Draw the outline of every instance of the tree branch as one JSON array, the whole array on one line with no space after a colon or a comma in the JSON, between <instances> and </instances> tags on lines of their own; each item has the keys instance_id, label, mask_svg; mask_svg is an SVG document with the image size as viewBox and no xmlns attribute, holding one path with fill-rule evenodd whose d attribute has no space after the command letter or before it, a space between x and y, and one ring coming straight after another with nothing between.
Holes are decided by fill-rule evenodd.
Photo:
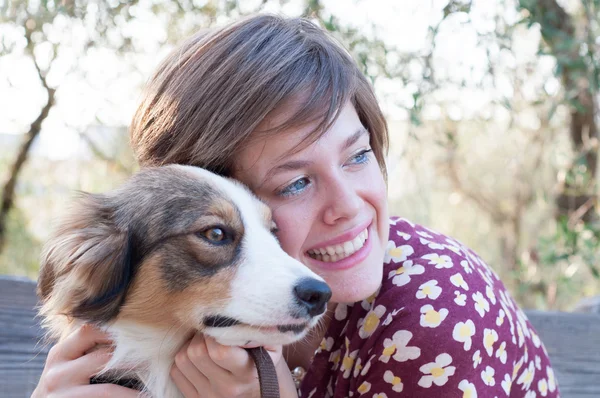
<instances>
[{"instance_id":1,"label":"tree branch","mask_svg":"<svg viewBox=\"0 0 600 398\"><path fill-rule=\"evenodd\" d=\"M50 110L55 102L55 89L49 87L45 76L36 60L32 50L31 31L26 29L27 48L42 85L46 91L47 95L47 102L42 108L38 116L30 126L28 131L25 135L24 140L20 147L16 158L10 169L8 178L3 185L2 194L0 205L0 253L5 245L6 229L8 214L14 204L16 186L19 176L28 157L30 148L40 132L43 121L47 118Z\"/></svg>"}]
</instances>

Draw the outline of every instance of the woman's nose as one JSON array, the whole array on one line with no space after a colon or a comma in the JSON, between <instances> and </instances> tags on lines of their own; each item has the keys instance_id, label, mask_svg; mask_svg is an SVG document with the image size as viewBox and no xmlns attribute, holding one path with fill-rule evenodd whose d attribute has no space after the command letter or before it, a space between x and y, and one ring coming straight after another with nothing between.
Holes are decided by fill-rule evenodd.
<instances>
[{"instance_id":1,"label":"woman's nose","mask_svg":"<svg viewBox=\"0 0 600 398\"><path fill-rule=\"evenodd\" d=\"M324 222L328 224L333 224L341 220L354 218L360 211L362 204L362 200L359 193L359 188L354 182L339 178L329 182L324 190L327 196L325 199L326 207L324 211Z\"/></svg>"}]
</instances>

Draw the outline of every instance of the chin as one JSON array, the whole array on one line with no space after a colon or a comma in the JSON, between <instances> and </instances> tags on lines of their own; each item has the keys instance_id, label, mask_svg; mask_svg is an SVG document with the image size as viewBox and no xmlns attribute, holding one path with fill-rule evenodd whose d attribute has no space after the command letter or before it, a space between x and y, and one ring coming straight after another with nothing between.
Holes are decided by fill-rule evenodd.
<instances>
[{"instance_id":1,"label":"chin","mask_svg":"<svg viewBox=\"0 0 600 398\"><path fill-rule=\"evenodd\" d=\"M378 268L371 267L361 272L355 272L351 269L348 275L343 278L337 278L334 280L329 280L325 278L327 282L331 287L333 293L331 301L337 303L347 303L347 304L359 302L366 299L375 294L382 284L383 272L383 261Z\"/></svg>"},{"instance_id":2,"label":"chin","mask_svg":"<svg viewBox=\"0 0 600 398\"><path fill-rule=\"evenodd\" d=\"M302 338L321 319L332 293L324 280L284 252L273 235L273 223L269 209L241 185L198 168L186 166L167 166L146 169L135 175L116 191L104 194L85 194L77 200L44 248L37 292L41 302L40 317L50 339L61 340L82 324L93 324L109 333L114 341L114 352L111 360L101 372L110 382L133 378L150 397L182 397L169 375L176 353L196 331L212 336L221 344L242 345L253 342L259 345L290 344Z\"/></svg>"}]
</instances>

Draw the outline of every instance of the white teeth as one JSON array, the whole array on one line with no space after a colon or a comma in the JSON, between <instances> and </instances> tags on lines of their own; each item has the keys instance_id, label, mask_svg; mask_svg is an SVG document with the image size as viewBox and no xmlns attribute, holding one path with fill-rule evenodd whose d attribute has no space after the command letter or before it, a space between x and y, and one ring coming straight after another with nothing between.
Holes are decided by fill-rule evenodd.
<instances>
[{"instance_id":1,"label":"white teeth","mask_svg":"<svg viewBox=\"0 0 600 398\"><path fill-rule=\"evenodd\" d=\"M355 251L359 250L362 246L364 241L360 236L357 236L352 242L353 247L354 251Z\"/></svg>"},{"instance_id":2,"label":"white teeth","mask_svg":"<svg viewBox=\"0 0 600 398\"><path fill-rule=\"evenodd\" d=\"M353 244L352 241L348 241L350 242L345 242L343 245L344 251L347 253L353 252L354 250Z\"/></svg>"},{"instance_id":3,"label":"white teeth","mask_svg":"<svg viewBox=\"0 0 600 398\"><path fill-rule=\"evenodd\" d=\"M334 262L350 256L363 247L364 243L368 238L368 230L366 229L356 236L353 240L345 242L341 244L315 249L308 250L308 253L311 257L324 262Z\"/></svg>"}]
</instances>

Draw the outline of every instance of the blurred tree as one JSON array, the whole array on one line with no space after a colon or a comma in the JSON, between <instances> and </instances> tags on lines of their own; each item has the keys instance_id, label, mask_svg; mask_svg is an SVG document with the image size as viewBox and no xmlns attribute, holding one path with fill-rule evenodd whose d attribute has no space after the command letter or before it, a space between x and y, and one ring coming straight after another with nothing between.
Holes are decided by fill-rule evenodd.
<instances>
[{"instance_id":1,"label":"blurred tree","mask_svg":"<svg viewBox=\"0 0 600 398\"><path fill-rule=\"evenodd\" d=\"M541 51L552 55L556 61L557 73L560 77L563 85L565 100L569 108L570 116L570 123L569 127L571 143L574 150L573 158L558 182L559 186L556 197L557 215L570 217L586 221L597 220L597 186L596 182L598 149L597 106L596 99L598 91L600 65L597 52L598 44L595 39L598 32L599 14L596 8L600 2L596 0L581 0L580 9L583 13L579 15L569 15L556 0L520 0L520 8L527 11L525 19L529 26L538 24L545 47Z\"/></svg>"},{"instance_id":2,"label":"blurred tree","mask_svg":"<svg viewBox=\"0 0 600 398\"><path fill-rule=\"evenodd\" d=\"M46 100L23 136L23 141L11 165L5 180L1 182L0 213L0 254L5 244L8 215L15 203L15 192L21 172L27 160L32 145L40 133L44 122L60 99L60 82L53 84L49 82L48 76L65 65L58 65L61 57L65 52L72 63L69 72L62 72L62 76L81 73L78 63L91 48L108 49L121 55L137 52L135 33L127 26L143 11L151 12L164 22L167 35L165 42L174 41L200 28L214 24L218 16L227 16L237 11L238 1L208 1L200 2L189 0L146 2L117 0L112 1L96 0L44 0L40 1L18 0L0 0L0 28L12 35L2 35L0 42L0 57L20 55L29 58L36 74L31 79L38 79ZM120 163L109 154L104 154L84 132L79 131L81 137L95 155L118 166ZM75 38L68 36L69 32L74 32ZM245 12L253 12L259 9L255 8ZM131 170L121 167L126 172Z\"/></svg>"},{"instance_id":3,"label":"blurred tree","mask_svg":"<svg viewBox=\"0 0 600 398\"><path fill-rule=\"evenodd\" d=\"M27 159L31 146L40 133L43 124L56 102L57 87L49 85L47 77L52 70L54 62L61 53L61 42L51 35L49 27L55 24L70 24L74 21L86 22L89 32L94 32L84 39L79 51L87 51L90 47L99 45L110 46L117 51L123 51L129 48L131 43L126 36L112 42L105 36L106 32L118 25L119 16L125 19L130 18L129 9L135 2L78 1L79 0L45 1L34 2L23 0L8 0L0 3L0 22L4 29L10 29L21 34L10 38L3 36L0 48L0 57L20 52L31 60L46 98L45 102L24 136L22 144L11 166L6 180L2 184L2 193L0 205L0 253L5 245L8 215L14 204L16 187L20 173Z\"/></svg>"},{"instance_id":4,"label":"blurred tree","mask_svg":"<svg viewBox=\"0 0 600 398\"><path fill-rule=\"evenodd\" d=\"M493 233L485 236L477 247L489 246L490 237L496 239L497 254L485 257L497 260L496 268L522 304L564 309L579 283L581 295L589 283L597 283L599 254L598 239L600 233L597 222L597 153L598 149L597 112L598 74L600 63L597 40L600 18L597 0L558 2L554 0L508 0L498 2L484 13L482 2L466 0L449 0L438 25L432 25L429 47L433 53L421 55L422 75L412 78L418 88L414 95L415 100L410 109L414 136L417 141L429 138L439 144L440 151L435 157L439 174L449 183L455 198L464 198L490 220ZM460 30L469 27L476 37L476 44L467 43L472 61L483 56L487 65L483 72L474 63L463 65L465 70L470 66L472 74L450 73L451 66L435 62L437 49L445 37L436 33ZM482 99L476 112L468 112L455 100L475 96ZM561 289L566 292L564 301L557 303L557 292ZM526 47L539 42L539 52L531 53ZM431 151L431 141L425 141L420 152ZM440 116L423 121L432 110ZM464 218L467 213L464 209L459 216Z\"/></svg>"}]
</instances>

